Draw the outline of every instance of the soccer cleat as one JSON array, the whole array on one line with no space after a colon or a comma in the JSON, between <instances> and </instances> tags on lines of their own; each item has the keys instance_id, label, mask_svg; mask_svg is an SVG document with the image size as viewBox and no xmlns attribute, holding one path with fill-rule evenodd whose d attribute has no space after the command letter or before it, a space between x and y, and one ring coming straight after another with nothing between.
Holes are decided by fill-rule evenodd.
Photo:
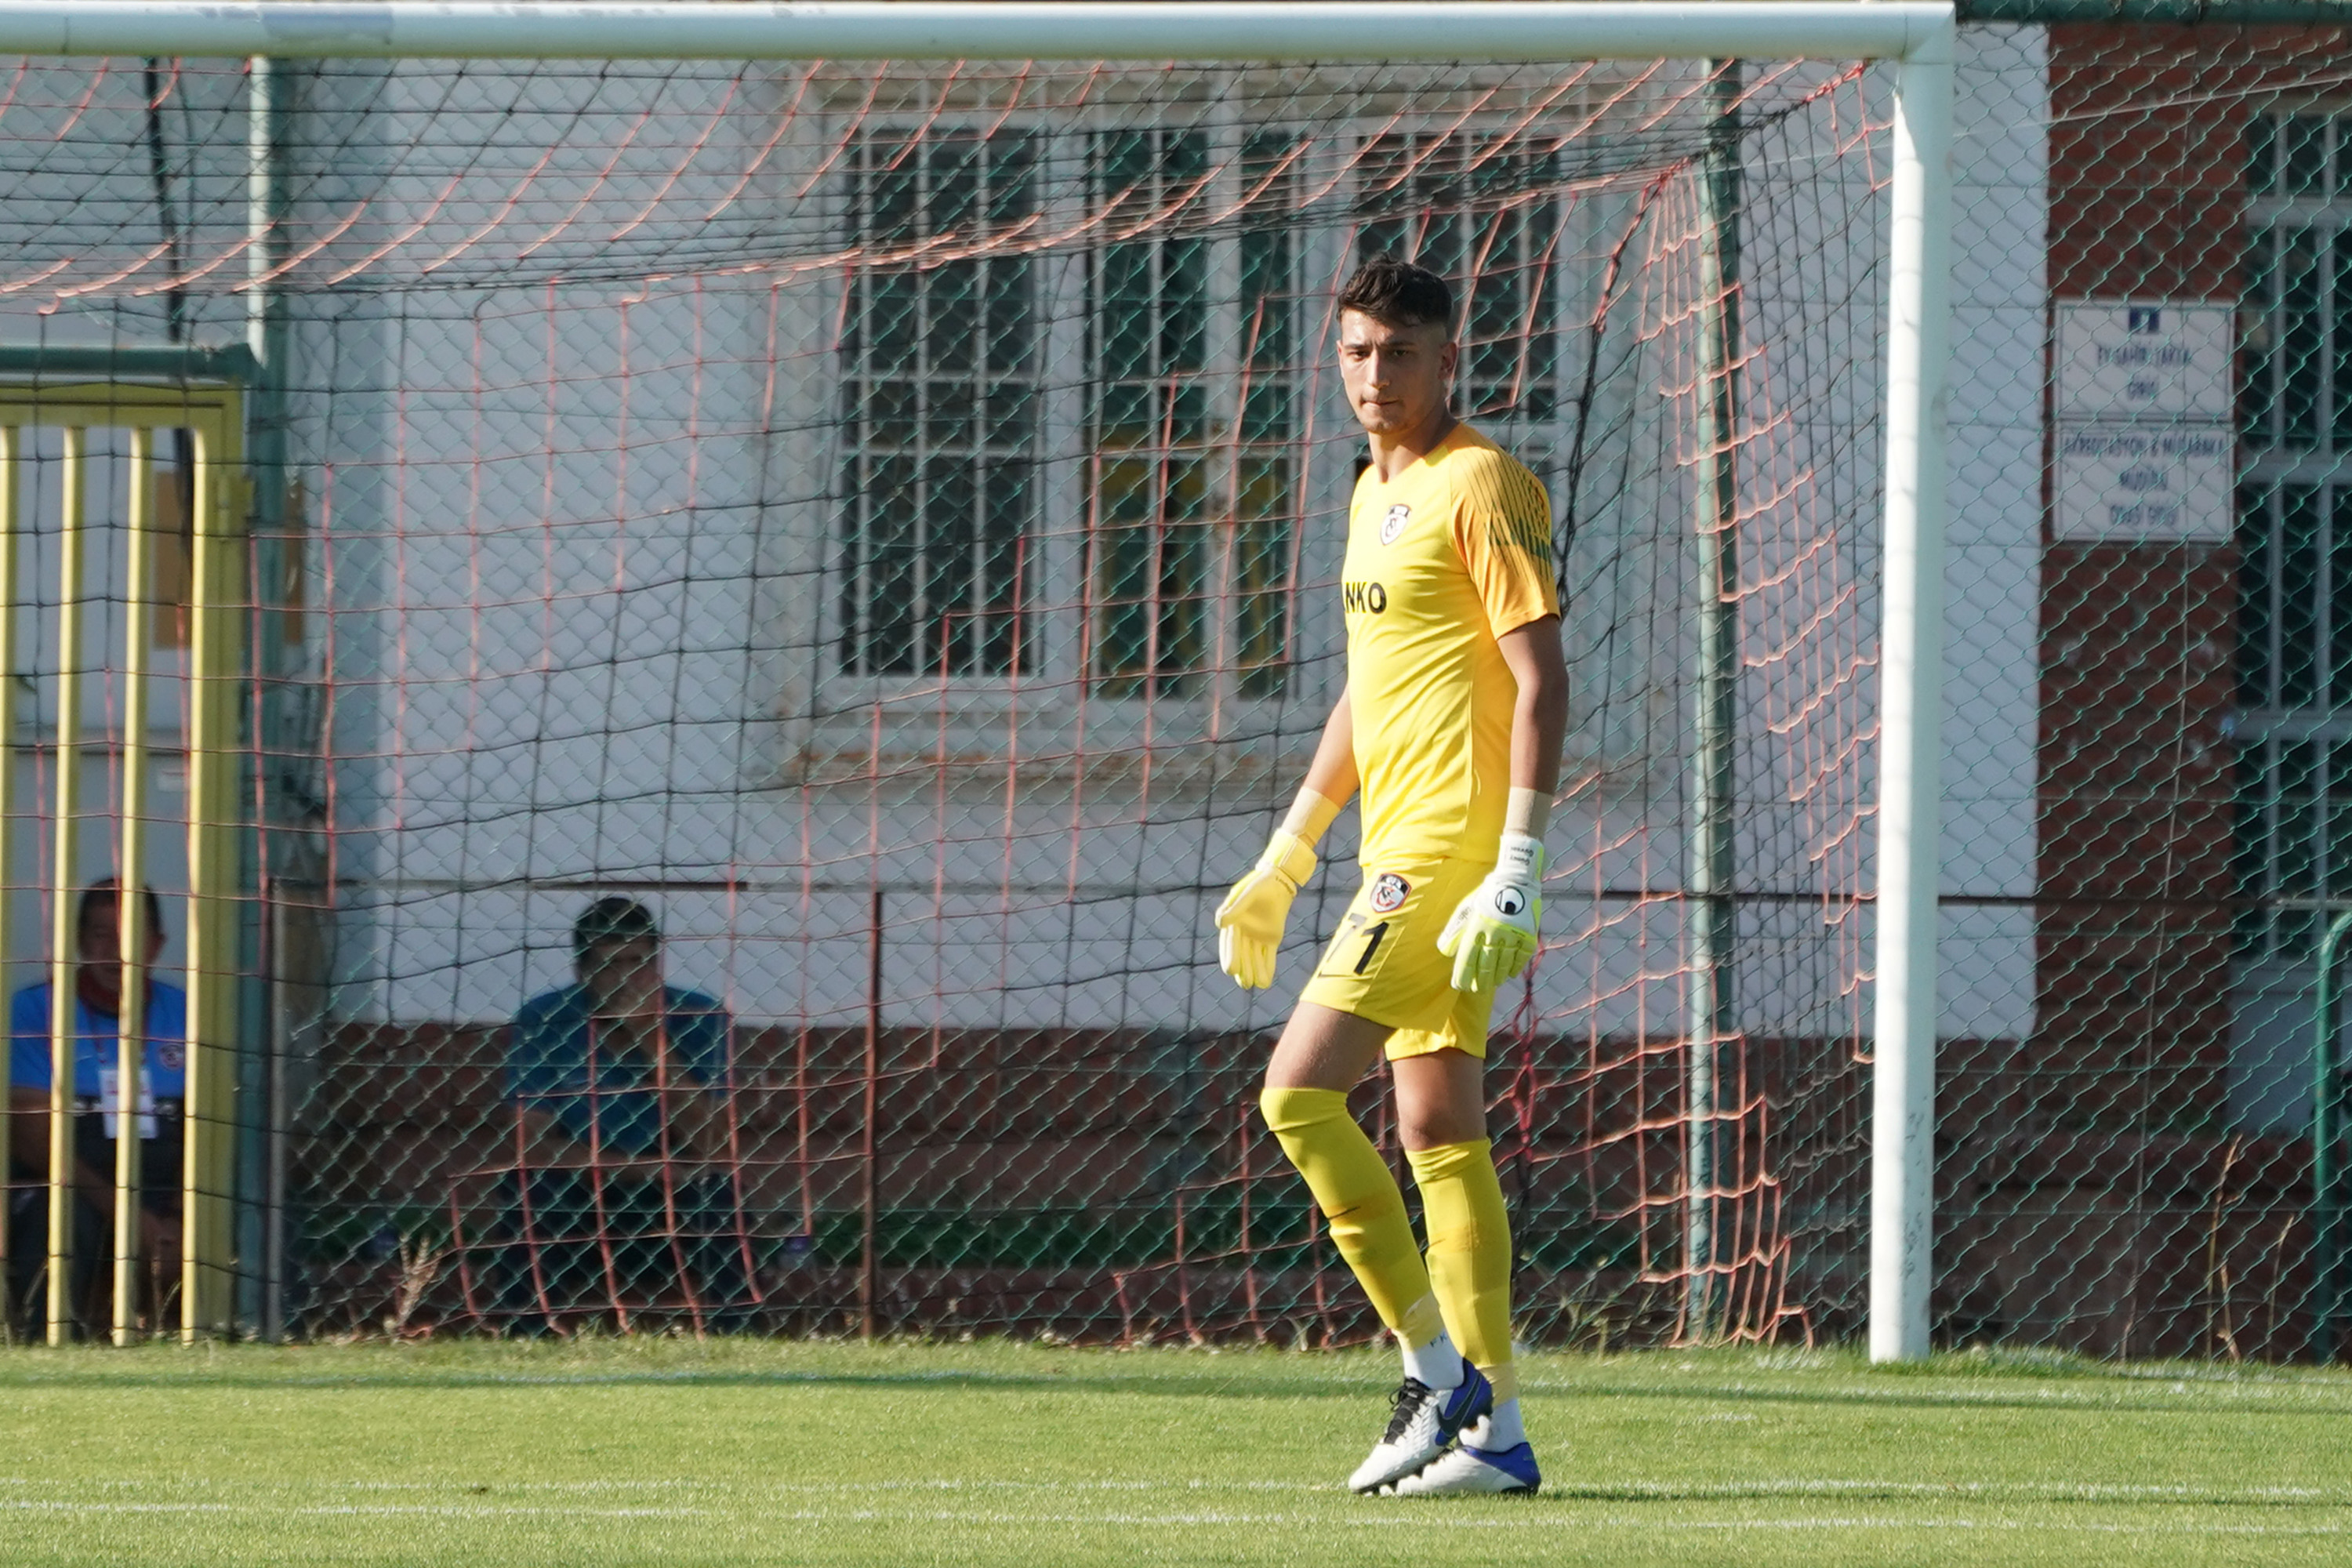
<instances>
[{"instance_id":1,"label":"soccer cleat","mask_svg":"<svg viewBox=\"0 0 2352 1568\"><path fill-rule=\"evenodd\" d=\"M1399 1479L1392 1487L1393 1496L1425 1497L1514 1494L1532 1495L1539 1489L1540 1475L1531 1445L1524 1441L1512 1448L1491 1453L1462 1443L1445 1452L1420 1470Z\"/></svg>"},{"instance_id":2,"label":"soccer cleat","mask_svg":"<svg viewBox=\"0 0 2352 1568\"><path fill-rule=\"evenodd\" d=\"M1454 1442L1462 1431L1492 1411L1493 1386L1483 1373L1465 1361L1464 1382L1454 1389L1434 1390L1416 1379L1407 1376L1393 1397L1391 1416L1383 1436L1349 1479L1349 1488L1360 1493L1373 1493L1423 1469Z\"/></svg>"}]
</instances>

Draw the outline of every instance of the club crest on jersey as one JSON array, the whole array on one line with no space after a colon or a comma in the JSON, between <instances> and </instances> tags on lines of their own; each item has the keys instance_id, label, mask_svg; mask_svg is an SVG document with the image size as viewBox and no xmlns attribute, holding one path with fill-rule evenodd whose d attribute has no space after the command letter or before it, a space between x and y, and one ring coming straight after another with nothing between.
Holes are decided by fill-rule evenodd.
<instances>
[{"instance_id":1,"label":"club crest on jersey","mask_svg":"<svg viewBox=\"0 0 2352 1568\"><path fill-rule=\"evenodd\" d=\"M1394 872L1381 873L1373 881L1369 899L1370 909L1376 913L1390 913L1400 908L1409 896L1411 889L1409 880Z\"/></svg>"},{"instance_id":2,"label":"club crest on jersey","mask_svg":"<svg viewBox=\"0 0 2352 1568\"><path fill-rule=\"evenodd\" d=\"M156 1054L160 1067L164 1070L178 1071L184 1068L184 1047L178 1042L159 1042L157 1046Z\"/></svg>"},{"instance_id":3,"label":"club crest on jersey","mask_svg":"<svg viewBox=\"0 0 2352 1568\"><path fill-rule=\"evenodd\" d=\"M1389 509L1381 524L1379 536L1383 546L1392 544L1404 529L1410 518L1411 509L1409 505L1401 503L1393 505Z\"/></svg>"}]
</instances>

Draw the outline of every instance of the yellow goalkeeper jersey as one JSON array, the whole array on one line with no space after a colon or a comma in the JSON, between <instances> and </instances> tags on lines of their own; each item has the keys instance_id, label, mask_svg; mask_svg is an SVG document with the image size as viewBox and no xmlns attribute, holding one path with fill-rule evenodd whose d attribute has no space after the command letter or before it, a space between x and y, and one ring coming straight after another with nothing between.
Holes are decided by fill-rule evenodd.
<instances>
[{"instance_id":1,"label":"yellow goalkeeper jersey","mask_svg":"<svg viewBox=\"0 0 2352 1568\"><path fill-rule=\"evenodd\" d=\"M1548 495L1533 474L1465 424L1458 424L1434 449L1388 483L1369 467L1360 478L1352 499L1342 586L1354 750L1361 786L1362 863L1370 868L1383 857L1461 856L1492 861L1504 821L1517 684L1498 648L1498 636L1559 611Z\"/></svg>"}]
</instances>

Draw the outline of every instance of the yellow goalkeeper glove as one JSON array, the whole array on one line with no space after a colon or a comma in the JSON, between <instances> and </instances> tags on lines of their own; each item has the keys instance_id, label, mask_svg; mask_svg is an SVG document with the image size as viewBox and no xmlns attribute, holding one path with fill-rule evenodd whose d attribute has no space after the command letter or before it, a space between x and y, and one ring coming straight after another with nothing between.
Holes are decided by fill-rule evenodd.
<instances>
[{"instance_id":1,"label":"yellow goalkeeper glove","mask_svg":"<svg viewBox=\"0 0 2352 1568\"><path fill-rule=\"evenodd\" d=\"M1215 913L1221 968L1244 989L1265 988L1273 983L1276 956L1292 901L1318 862L1308 841L1286 830L1276 830L1251 871L1235 883Z\"/></svg>"},{"instance_id":2,"label":"yellow goalkeeper glove","mask_svg":"<svg viewBox=\"0 0 2352 1568\"><path fill-rule=\"evenodd\" d=\"M1438 940L1439 952L1454 960L1452 984L1461 992L1488 990L1523 972L1538 948L1538 929L1541 912L1540 880L1546 858L1540 841L1526 834L1507 831L1501 837L1496 868L1454 909Z\"/></svg>"}]
</instances>

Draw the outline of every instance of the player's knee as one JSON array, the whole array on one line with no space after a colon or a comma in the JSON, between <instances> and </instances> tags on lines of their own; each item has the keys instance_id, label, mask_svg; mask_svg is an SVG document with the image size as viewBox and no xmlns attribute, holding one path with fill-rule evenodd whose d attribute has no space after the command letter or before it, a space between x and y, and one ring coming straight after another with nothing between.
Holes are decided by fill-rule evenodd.
<instances>
[{"instance_id":1,"label":"player's knee","mask_svg":"<svg viewBox=\"0 0 2352 1568\"><path fill-rule=\"evenodd\" d=\"M1407 1134L1406 1158L1418 1184L1425 1187L1435 1184L1468 1180L1482 1175L1491 1179L1493 1171L1491 1144L1482 1132L1471 1137L1448 1140L1416 1139Z\"/></svg>"},{"instance_id":2,"label":"player's knee","mask_svg":"<svg viewBox=\"0 0 2352 1568\"><path fill-rule=\"evenodd\" d=\"M1408 1151L1449 1149L1487 1140L1483 1104L1428 1103L1401 1103L1398 1108L1399 1134Z\"/></svg>"},{"instance_id":3,"label":"player's knee","mask_svg":"<svg viewBox=\"0 0 2352 1568\"><path fill-rule=\"evenodd\" d=\"M1259 1098L1260 1112L1269 1129L1279 1138L1346 1115L1346 1095L1339 1091L1308 1088L1279 1088L1268 1086L1263 1089Z\"/></svg>"}]
</instances>

